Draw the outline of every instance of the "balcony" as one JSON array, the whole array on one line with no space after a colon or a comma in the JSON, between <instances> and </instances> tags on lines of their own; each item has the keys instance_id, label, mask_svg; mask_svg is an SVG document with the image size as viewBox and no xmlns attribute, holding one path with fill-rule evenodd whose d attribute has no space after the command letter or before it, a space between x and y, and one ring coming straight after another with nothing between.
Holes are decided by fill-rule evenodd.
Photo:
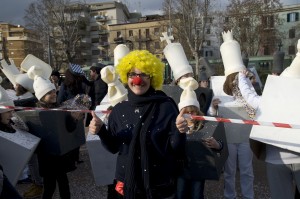
<instances>
[{"instance_id":1,"label":"balcony","mask_svg":"<svg viewBox=\"0 0 300 199\"><path fill-rule=\"evenodd\" d=\"M96 21L100 22L104 22L108 20L108 17L103 15L97 15L93 17L97 20Z\"/></svg>"},{"instance_id":2,"label":"balcony","mask_svg":"<svg viewBox=\"0 0 300 199\"><path fill-rule=\"evenodd\" d=\"M120 44L124 43L124 41L123 37L116 37L118 38L114 38L114 40L116 44Z\"/></svg>"},{"instance_id":3,"label":"balcony","mask_svg":"<svg viewBox=\"0 0 300 199\"><path fill-rule=\"evenodd\" d=\"M139 38L134 39L138 42L144 42L151 41L151 38L149 37L143 37L145 38L142 37L140 38Z\"/></svg>"},{"instance_id":4,"label":"balcony","mask_svg":"<svg viewBox=\"0 0 300 199\"><path fill-rule=\"evenodd\" d=\"M99 46L106 47L104 46L109 46L109 43L107 42L100 41L99 44Z\"/></svg>"},{"instance_id":5,"label":"balcony","mask_svg":"<svg viewBox=\"0 0 300 199\"><path fill-rule=\"evenodd\" d=\"M107 30L99 30L99 34L102 35L108 34L110 32Z\"/></svg>"}]
</instances>

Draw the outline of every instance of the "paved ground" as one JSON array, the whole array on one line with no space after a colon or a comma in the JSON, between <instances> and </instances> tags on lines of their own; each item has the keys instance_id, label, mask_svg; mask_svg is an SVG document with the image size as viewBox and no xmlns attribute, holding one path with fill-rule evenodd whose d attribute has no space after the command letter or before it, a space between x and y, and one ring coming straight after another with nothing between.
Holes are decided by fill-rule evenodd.
<instances>
[{"instance_id":1,"label":"paved ground","mask_svg":"<svg viewBox=\"0 0 300 199\"><path fill-rule=\"evenodd\" d=\"M73 172L69 173L71 196L72 199L106 199L106 194L107 188L98 186L95 185L88 154L87 150L84 145L81 150L81 159L85 161L77 166L77 169ZM255 198L260 199L269 199L270 196L266 180L266 175L264 166L262 162L254 160L253 165L254 166L255 180L254 184ZM207 181L205 189L205 194L207 199L221 199L223 192L223 177L222 175L220 181ZM17 185L18 191L22 194L30 185ZM240 188L238 184L239 178L237 175L237 181L238 197L237 199L241 198L240 192ZM59 198L57 191L54 198L55 199Z\"/></svg>"}]
</instances>

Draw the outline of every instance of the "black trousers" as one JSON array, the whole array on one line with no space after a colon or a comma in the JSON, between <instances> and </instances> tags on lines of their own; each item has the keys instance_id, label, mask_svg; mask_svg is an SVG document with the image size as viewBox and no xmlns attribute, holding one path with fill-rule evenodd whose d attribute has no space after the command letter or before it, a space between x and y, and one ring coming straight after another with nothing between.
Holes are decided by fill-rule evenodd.
<instances>
[{"instance_id":1,"label":"black trousers","mask_svg":"<svg viewBox=\"0 0 300 199\"><path fill-rule=\"evenodd\" d=\"M68 178L66 173L60 173L58 174L46 175L43 177L44 183L44 188L43 199L52 199L54 193L56 188L56 181L58 184L59 192L61 199L70 199L70 191Z\"/></svg>"}]
</instances>

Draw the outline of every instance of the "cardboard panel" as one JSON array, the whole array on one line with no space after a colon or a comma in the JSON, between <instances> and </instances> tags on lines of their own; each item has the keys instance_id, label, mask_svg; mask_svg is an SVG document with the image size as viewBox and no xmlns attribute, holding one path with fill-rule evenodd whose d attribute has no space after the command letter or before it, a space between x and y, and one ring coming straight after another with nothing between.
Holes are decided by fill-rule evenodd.
<instances>
[{"instance_id":1,"label":"cardboard panel","mask_svg":"<svg viewBox=\"0 0 300 199\"><path fill-rule=\"evenodd\" d=\"M162 89L166 94L167 95L173 99L176 103L177 105L180 101L180 97L182 93L183 90L178 86L176 85L163 85Z\"/></svg>"},{"instance_id":2,"label":"cardboard panel","mask_svg":"<svg viewBox=\"0 0 300 199\"><path fill-rule=\"evenodd\" d=\"M300 89L300 79L296 79L284 77L269 75L267 79L261 101L257 111L256 120L261 121L284 123L293 124L300 124L300 121L298 116L300 111L299 101L300 95L299 91ZM300 129L294 129L282 128L263 126L253 126L250 136L252 139L286 149L300 153Z\"/></svg>"},{"instance_id":3,"label":"cardboard panel","mask_svg":"<svg viewBox=\"0 0 300 199\"><path fill-rule=\"evenodd\" d=\"M81 120L77 122L76 129L70 132L66 129L66 117L70 114L69 112L59 111L20 111L16 113L25 121L29 128L31 133L42 139L41 140L41 146L43 150L50 154L55 155L62 155L78 147L79 147L85 143L85 135L83 121Z\"/></svg>"},{"instance_id":4,"label":"cardboard panel","mask_svg":"<svg viewBox=\"0 0 300 199\"><path fill-rule=\"evenodd\" d=\"M93 135L89 133L87 137L86 143L89 155L93 173L96 185L101 186L112 184L115 177L116 162L117 160L117 154L113 154L109 152L103 147L100 139L98 135Z\"/></svg>"},{"instance_id":5,"label":"cardboard panel","mask_svg":"<svg viewBox=\"0 0 300 199\"><path fill-rule=\"evenodd\" d=\"M14 133L8 133L0 131L0 163L3 167L5 173L8 178L13 185L16 185L17 182L26 164L27 164L41 139L29 133L22 131L18 131Z\"/></svg>"},{"instance_id":6,"label":"cardboard panel","mask_svg":"<svg viewBox=\"0 0 300 199\"><path fill-rule=\"evenodd\" d=\"M187 135L187 142L186 149L188 162L187 160L187 167L184 172L185 177L188 179L199 180L204 179L215 180L219 180L223 167L228 156L228 151L225 132L223 123L211 122L207 122L203 128L198 132L192 133L194 134ZM217 152L207 147L203 144L202 139L210 136L213 136L217 140L223 141L223 151Z\"/></svg>"}]
</instances>

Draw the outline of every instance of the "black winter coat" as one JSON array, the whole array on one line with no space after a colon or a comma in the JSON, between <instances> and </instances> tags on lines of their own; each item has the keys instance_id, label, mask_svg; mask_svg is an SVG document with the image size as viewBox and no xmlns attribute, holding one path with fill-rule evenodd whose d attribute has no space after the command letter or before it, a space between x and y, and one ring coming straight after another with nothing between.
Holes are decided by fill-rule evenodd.
<instances>
[{"instance_id":1,"label":"black winter coat","mask_svg":"<svg viewBox=\"0 0 300 199\"><path fill-rule=\"evenodd\" d=\"M160 186L172 184L176 181L178 168L178 161L184 154L186 135L179 132L175 124L176 118L178 115L178 110L176 105L170 97L166 100L159 102L158 107L152 118L151 124L147 131L142 133L147 133L145 147L146 147L149 160L149 164L150 186L159 189ZM116 179L122 182L124 182L126 168L129 148L133 137L133 133L136 125L142 116L145 110L145 105L137 106L131 102L130 95L129 97L129 101L125 101L118 104L114 107L109 117L108 128L103 125L98 134L100 137L105 148L113 153L118 153L118 156L116 170ZM143 168L141 170L136 172L141 175ZM166 95L162 92L158 92L161 94Z\"/></svg>"}]
</instances>

